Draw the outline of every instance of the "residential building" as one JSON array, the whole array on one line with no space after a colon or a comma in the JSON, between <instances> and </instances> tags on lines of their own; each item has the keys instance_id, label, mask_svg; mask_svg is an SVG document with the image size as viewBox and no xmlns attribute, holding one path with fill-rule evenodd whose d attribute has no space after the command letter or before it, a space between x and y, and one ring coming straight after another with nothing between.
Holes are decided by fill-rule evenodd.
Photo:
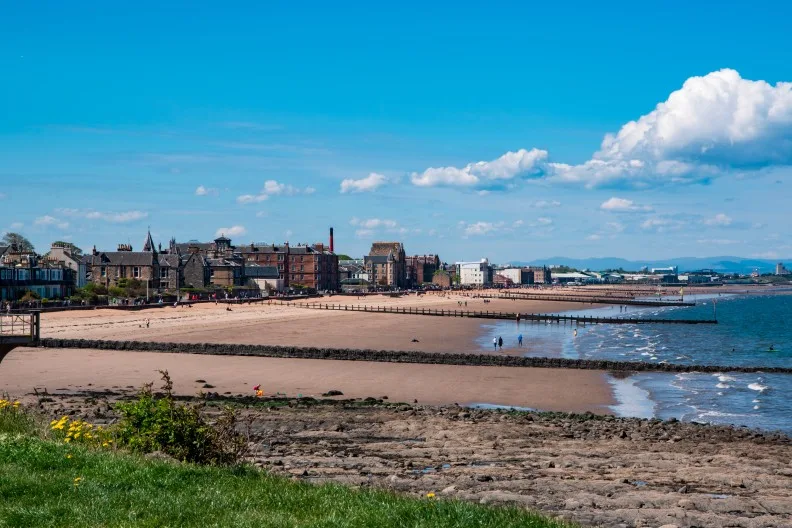
<instances>
[{"instance_id":1,"label":"residential building","mask_svg":"<svg viewBox=\"0 0 792 528\"><path fill-rule=\"evenodd\" d=\"M432 279L432 284L433 284L442 288L451 288L453 284L454 278L453 274L446 270L440 269L435 272Z\"/></svg>"},{"instance_id":2,"label":"residential building","mask_svg":"<svg viewBox=\"0 0 792 528\"><path fill-rule=\"evenodd\" d=\"M369 277L366 271L365 263L364 259L352 259L350 260L339 260L339 277L341 281L348 279L357 279L369 281Z\"/></svg>"},{"instance_id":3,"label":"residential building","mask_svg":"<svg viewBox=\"0 0 792 528\"><path fill-rule=\"evenodd\" d=\"M369 276L370 282L376 286L394 288L405 288L409 287L407 276L406 256L403 244L399 242L374 242L368 255L364 257L366 272Z\"/></svg>"},{"instance_id":4,"label":"residential building","mask_svg":"<svg viewBox=\"0 0 792 528\"><path fill-rule=\"evenodd\" d=\"M534 283L534 272L527 268L506 268L497 271L497 273L509 278L513 283L515 285L529 285Z\"/></svg>"},{"instance_id":5,"label":"residential building","mask_svg":"<svg viewBox=\"0 0 792 528\"><path fill-rule=\"evenodd\" d=\"M438 256L430 254L431 255L418 255L406 257L405 261L406 267L407 283L411 286L417 286L421 284L432 282L434 274L441 266L441 262Z\"/></svg>"},{"instance_id":6,"label":"residential building","mask_svg":"<svg viewBox=\"0 0 792 528\"><path fill-rule=\"evenodd\" d=\"M34 253L18 252L6 250L0 258L0 300L16 300L22 297L29 291L37 294L40 299L62 299L73 295L76 279L74 271L61 263L38 259Z\"/></svg>"},{"instance_id":7,"label":"residential building","mask_svg":"<svg viewBox=\"0 0 792 528\"><path fill-rule=\"evenodd\" d=\"M209 285L211 280L211 268L209 262L205 256L201 254L197 247L196 249L180 258L181 265L182 287L196 289L202 289Z\"/></svg>"},{"instance_id":8,"label":"residential building","mask_svg":"<svg viewBox=\"0 0 792 528\"><path fill-rule=\"evenodd\" d=\"M548 284L552 283L552 278L551 271L548 267L544 266L531 266L526 268L533 273L533 282L536 284Z\"/></svg>"},{"instance_id":9,"label":"residential building","mask_svg":"<svg viewBox=\"0 0 792 528\"><path fill-rule=\"evenodd\" d=\"M116 252L99 252L94 248L90 263L91 273L91 282L109 287L118 285L119 279L136 279L146 285L149 290L156 291L160 289L160 265L159 254L153 243L149 231L144 247L144 251L135 252L130 244L119 244Z\"/></svg>"},{"instance_id":10,"label":"residential building","mask_svg":"<svg viewBox=\"0 0 792 528\"><path fill-rule=\"evenodd\" d=\"M338 256L322 243L292 246L287 243L282 245L253 244L237 248L236 252L242 259L247 267L252 264L275 267L278 272L278 278L283 280L286 287L290 288L295 286L320 291L337 291L339 287L339 275Z\"/></svg>"},{"instance_id":11,"label":"residential building","mask_svg":"<svg viewBox=\"0 0 792 528\"><path fill-rule=\"evenodd\" d=\"M56 242L52 244L49 254L47 256L47 261L55 263L60 263L64 266L72 270L76 288L81 288L85 286L89 278L87 275L87 268L85 260L81 253L76 252L73 245L61 242Z\"/></svg>"},{"instance_id":12,"label":"residential building","mask_svg":"<svg viewBox=\"0 0 792 528\"><path fill-rule=\"evenodd\" d=\"M489 263L488 259L484 258L479 261L473 262L460 262L456 263L457 275L459 278L459 284L465 286L490 286L493 282L493 270Z\"/></svg>"},{"instance_id":13,"label":"residential building","mask_svg":"<svg viewBox=\"0 0 792 528\"><path fill-rule=\"evenodd\" d=\"M245 274L246 286L260 290L270 292L274 291L279 292L286 290L286 283L285 279L281 279L277 266L261 266L257 264L245 264Z\"/></svg>"},{"instance_id":14,"label":"residential building","mask_svg":"<svg viewBox=\"0 0 792 528\"><path fill-rule=\"evenodd\" d=\"M783 263L779 262L778 264L777 262L776 268L775 275L789 275L790 271L786 268L785 267Z\"/></svg>"}]
</instances>

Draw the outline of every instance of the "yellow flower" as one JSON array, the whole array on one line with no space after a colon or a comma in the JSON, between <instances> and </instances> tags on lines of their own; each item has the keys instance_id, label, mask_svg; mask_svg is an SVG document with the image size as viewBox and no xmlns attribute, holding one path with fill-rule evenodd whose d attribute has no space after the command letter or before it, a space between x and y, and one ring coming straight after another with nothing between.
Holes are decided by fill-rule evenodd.
<instances>
[{"instance_id":1,"label":"yellow flower","mask_svg":"<svg viewBox=\"0 0 792 528\"><path fill-rule=\"evenodd\" d=\"M72 457L72 455L71 454L67 454L66 457L67 459L71 459Z\"/></svg>"},{"instance_id":2,"label":"yellow flower","mask_svg":"<svg viewBox=\"0 0 792 528\"><path fill-rule=\"evenodd\" d=\"M83 480L83 478L81 477L75 477L73 481L73 482L75 488L79 487L79 486Z\"/></svg>"},{"instance_id":3,"label":"yellow flower","mask_svg":"<svg viewBox=\"0 0 792 528\"><path fill-rule=\"evenodd\" d=\"M79 438L81 433L79 432L75 432L77 433L73 433L75 434L73 435L75 439Z\"/></svg>"},{"instance_id":4,"label":"yellow flower","mask_svg":"<svg viewBox=\"0 0 792 528\"><path fill-rule=\"evenodd\" d=\"M19 407L21 403L19 402L21 401L14 401L13 406L15 407Z\"/></svg>"},{"instance_id":5,"label":"yellow flower","mask_svg":"<svg viewBox=\"0 0 792 528\"><path fill-rule=\"evenodd\" d=\"M109 443L107 442L103 442L102 445L102 447L108 447L109 445Z\"/></svg>"},{"instance_id":6,"label":"yellow flower","mask_svg":"<svg viewBox=\"0 0 792 528\"><path fill-rule=\"evenodd\" d=\"M65 443L69 443L71 439L71 438L68 437L64 439L64 441Z\"/></svg>"},{"instance_id":7,"label":"yellow flower","mask_svg":"<svg viewBox=\"0 0 792 528\"><path fill-rule=\"evenodd\" d=\"M432 499L436 496L434 492L430 492L426 494L426 496L427 498Z\"/></svg>"}]
</instances>

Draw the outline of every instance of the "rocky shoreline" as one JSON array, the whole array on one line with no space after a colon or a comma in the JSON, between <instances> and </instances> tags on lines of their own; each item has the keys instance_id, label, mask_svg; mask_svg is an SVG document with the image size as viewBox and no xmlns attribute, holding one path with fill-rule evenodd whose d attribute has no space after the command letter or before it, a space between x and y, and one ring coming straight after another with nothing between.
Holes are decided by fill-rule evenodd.
<instances>
[{"instance_id":1,"label":"rocky shoreline","mask_svg":"<svg viewBox=\"0 0 792 528\"><path fill-rule=\"evenodd\" d=\"M786 435L741 428L583 414L500 411L390 403L384 396L351 401L340 396L322 399L255 398L237 394L210 393L203 395L207 413L216 413L225 403L237 406L245 422L249 423L251 462L278 474L312 482L332 482L361 487L374 486L414 495L436 492L438 496L482 503L514 504L578 522L584 526L651 527L767 527L792 526L792 439ZM68 414L107 424L114 419L113 402L135 394L132 387L94 393L85 387L76 391L37 396L37 405L48 417Z\"/></svg>"},{"instance_id":2,"label":"rocky shoreline","mask_svg":"<svg viewBox=\"0 0 792 528\"><path fill-rule=\"evenodd\" d=\"M758 372L792 374L792 367L758 367L705 365L685 365L665 363L629 362L598 360L516 356L508 355L441 353L363 349L301 347L283 346L205 343L185 343L142 341L114 341L110 340L45 338L40 340L38 346L49 348L93 349L138 352L158 352L192 354L335 360L479 366L499 366L541 368L562 368L596 370L618 372L671 372L675 373L698 372L710 373L725 372L754 373Z\"/></svg>"}]
</instances>

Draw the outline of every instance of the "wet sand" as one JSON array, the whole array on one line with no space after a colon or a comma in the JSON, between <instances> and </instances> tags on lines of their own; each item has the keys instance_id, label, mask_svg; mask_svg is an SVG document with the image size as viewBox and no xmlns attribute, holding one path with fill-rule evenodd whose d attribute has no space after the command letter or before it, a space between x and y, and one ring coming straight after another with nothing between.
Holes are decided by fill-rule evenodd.
<instances>
[{"instance_id":1,"label":"wet sand","mask_svg":"<svg viewBox=\"0 0 792 528\"><path fill-rule=\"evenodd\" d=\"M34 349L17 349L7 356L0 369L0 386L12 396L21 396L33 392L34 388L63 393L136 387L159 379L158 370L168 370L174 380L176 393L190 396L202 391L237 394L251 394L253 386L260 384L267 394L284 393L292 398L298 395L317 397L330 390L340 390L347 398L385 397L394 402L414 402L435 405L483 403L534 408L545 410L607 413L614 402L610 386L603 372L566 369L545 369L380 363L347 361L213 356L179 354L38 348ZM204 388L206 382L213 387Z\"/></svg>"}]
</instances>

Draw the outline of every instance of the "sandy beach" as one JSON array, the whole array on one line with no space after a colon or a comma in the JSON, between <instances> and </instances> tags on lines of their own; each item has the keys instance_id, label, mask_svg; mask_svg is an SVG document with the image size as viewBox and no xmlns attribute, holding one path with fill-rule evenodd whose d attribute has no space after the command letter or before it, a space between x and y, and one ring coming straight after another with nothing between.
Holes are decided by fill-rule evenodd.
<instances>
[{"instance_id":1,"label":"sandy beach","mask_svg":"<svg viewBox=\"0 0 792 528\"><path fill-rule=\"evenodd\" d=\"M610 387L603 372L565 369L542 369L382 363L345 361L214 356L179 354L38 348L15 350L4 360L0 369L0 385L10 394L21 397L37 388L59 393L139 387L146 383L159 380L158 370L168 370L174 380L176 393L189 396L209 391L221 394L252 395L252 387L260 384L267 394L281 393L293 397L300 395L320 398L325 391L340 390L347 398L385 397L394 402L417 402L436 405L483 403L534 408L546 410L608 413L613 401Z\"/></svg>"},{"instance_id":2,"label":"sandy beach","mask_svg":"<svg viewBox=\"0 0 792 528\"><path fill-rule=\"evenodd\" d=\"M108 309L47 313L42 315L42 337L210 343L260 344L346 348L366 348L386 350L412 350L432 352L482 352L477 341L483 333L481 321L463 318L440 318L406 315L310 310L293 306L259 303L225 306L211 303L177 308L169 307L135 311L125 311ZM553 313L582 308L583 304L546 301L493 299L485 304L484 300L453 295L404 296L406 297L370 296L361 299L340 296L313 301L325 304L383 306L442 309L451 310L460 309L531 313ZM529 347L520 349L508 348L505 353L542 353Z\"/></svg>"}]
</instances>

